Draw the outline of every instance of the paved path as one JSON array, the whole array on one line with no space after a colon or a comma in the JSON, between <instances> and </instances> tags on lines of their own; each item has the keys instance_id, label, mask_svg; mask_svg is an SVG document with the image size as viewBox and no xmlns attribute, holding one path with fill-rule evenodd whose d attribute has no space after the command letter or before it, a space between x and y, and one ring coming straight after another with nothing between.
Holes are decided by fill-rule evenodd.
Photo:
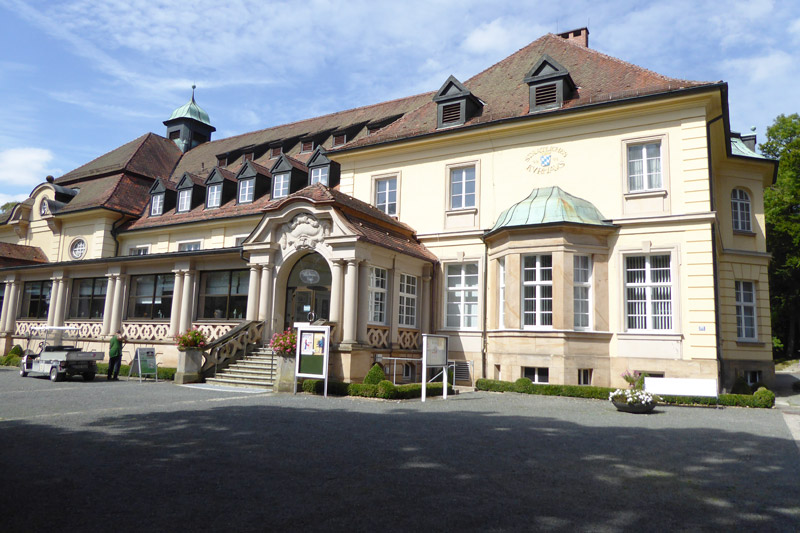
<instances>
[{"instance_id":1,"label":"paved path","mask_svg":"<svg viewBox=\"0 0 800 533\"><path fill-rule=\"evenodd\" d=\"M780 410L660 407L651 415L619 414L608 402L508 394L474 393L425 403L247 393L182 387L167 383L48 381L0 370L0 469L6 494L0 516L1 531L358 531L797 531L800 527L800 454Z\"/></svg>"}]
</instances>

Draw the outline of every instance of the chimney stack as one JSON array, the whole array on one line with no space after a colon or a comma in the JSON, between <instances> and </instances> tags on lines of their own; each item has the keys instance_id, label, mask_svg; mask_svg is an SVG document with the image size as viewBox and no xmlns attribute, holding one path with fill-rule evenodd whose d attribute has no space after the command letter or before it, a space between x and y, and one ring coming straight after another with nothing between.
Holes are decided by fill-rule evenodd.
<instances>
[{"instance_id":1,"label":"chimney stack","mask_svg":"<svg viewBox=\"0 0 800 533\"><path fill-rule=\"evenodd\" d=\"M588 38L589 32L588 28L584 27L557 34L561 37L581 46L588 48Z\"/></svg>"}]
</instances>

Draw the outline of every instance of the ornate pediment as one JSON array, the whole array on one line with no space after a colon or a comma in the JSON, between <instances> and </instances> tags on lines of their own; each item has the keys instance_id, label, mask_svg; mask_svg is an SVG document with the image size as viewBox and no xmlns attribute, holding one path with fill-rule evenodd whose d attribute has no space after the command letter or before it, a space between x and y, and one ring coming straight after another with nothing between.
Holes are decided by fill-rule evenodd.
<instances>
[{"instance_id":1,"label":"ornate pediment","mask_svg":"<svg viewBox=\"0 0 800 533\"><path fill-rule=\"evenodd\" d=\"M331 224L327 221L321 221L311 214L303 213L295 216L292 220L281 227L278 232L278 240L281 244L281 249L293 248L298 249L313 249L327 237L331 232Z\"/></svg>"}]
</instances>

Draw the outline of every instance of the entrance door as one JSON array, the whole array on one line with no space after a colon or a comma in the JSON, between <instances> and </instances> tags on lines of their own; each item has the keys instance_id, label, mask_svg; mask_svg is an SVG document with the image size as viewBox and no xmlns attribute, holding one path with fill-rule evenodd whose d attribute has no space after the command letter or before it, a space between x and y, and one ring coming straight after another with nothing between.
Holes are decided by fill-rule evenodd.
<instances>
[{"instance_id":1,"label":"entrance door","mask_svg":"<svg viewBox=\"0 0 800 533\"><path fill-rule=\"evenodd\" d=\"M314 319L329 319L331 274L327 261L317 253L310 253L299 260L292 269L287 282L285 324L283 328L291 328L294 322L308 322L310 313Z\"/></svg>"}]
</instances>

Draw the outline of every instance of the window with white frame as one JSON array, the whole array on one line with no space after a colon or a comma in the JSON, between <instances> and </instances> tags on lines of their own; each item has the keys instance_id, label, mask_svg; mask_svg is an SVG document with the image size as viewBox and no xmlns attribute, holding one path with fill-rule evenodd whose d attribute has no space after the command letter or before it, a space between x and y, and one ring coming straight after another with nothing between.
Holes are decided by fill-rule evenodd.
<instances>
[{"instance_id":1,"label":"window with white frame","mask_svg":"<svg viewBox=\"0 0 800 533\"><path fill-rule=\"evenodd\" d=\"M273 198L279 198L287 196L289 193L290 173L282 173L274 176L273 194Z\"/></svg>"},{"instance_id":2,"label":"window with white frame","mask_svg":"<svg viewBox=\"0 0 800 533\"><path fill-rule=\"evenodd\" d=\"M311 170L311 184L320 183L327 186L329 184L328 180L329 168L327 165L322 167L316 167Z\"/></svg>"},{"instance_id":3,"label":"window with white frame","mask_svg":"<svg viewBox=\"0 0 800 533\"><path fill-rule=\"evenodd\" d=\"M506 277L505 262L505 258L498 259L498 285L499 289L498 300L498 312L499 310L498 322L499 328L505 328L505 281Z\"/></svg>"},{"instance_id":4,"label":"window with white frame","mask_svg":"<svg viewBox=\"0 0 800 533\"><path fill-rule=\"evenodd\" d=\"M254 177L249 179L244 179L239 181L239 187L238 202L239 204L252 202L254 198L255 181Z\"/></svg>"},{"instance_id":5,"label":"window with white frame","mask_svg":"<svg viewBox=\"0 0 800 533\"><path fill-rule=\"evenodd\" d=\"M387 215L397 215L397 177L389 177L375 180L375 206Z\"/></svg>"},{"instance_id":6,"label":"window with white frame","mask_svg":"<svg viewBox=\"0 0 800 533\"><path fill-rule=\"evenodd\" d=\"M549 367L523 367L523 377L530 379L533 383L549 383Z\"/></svg>"},{"instance_id":7,"label":"window with white frame","mask_svg":"<svg viewBox=\"0 0 800 533\"><path fill-rule=\"evenodd\" d=\"M672 285L671 256L667 254L626 256L625 264L626 321L628 330L671 330L673 321L672 312Z\"/></svg>"},{"instance_id":8,"label":"window with white frame","mask_svg":"<svg viewBox=\"0 0 800 533\"><path fill-rule=\"evenodd\" d=\"M400 274L399 302L399 326L416 327L416 321L417 287L417 277L406 274Z\"/></svg>"},{"instance_id":9,"label":"window with white frame","mask_svg":"<svg viewBox=\"0 0 800 533\"><path fill-rule=\"evenodd\" d=\"M478 263L451 264L446 267L446 326L453 328L478 328L478 290L479 286Z\"/></svg>"},{"instance_id":10,"label":"window with white frame","mask_svg":"<svg viewBox=\"0 0 800 533\"><path fill-rule=\"evenodd\" d=\"M370 267L369 276L369 309L370 313L369 318L370 322L380 324L386 324L387 279L387 270L379 267Z\"/></svg>"},{"instance_id":11,"label":"window with white frame","mask_svg":"<svg viewBox=\"0 0 800 533\"><path fill-rule=\"evenodd\" d=\"M163 214L164 200L165 194L161 193L152 195L151 200L151 205L150 216L158 216Z\"/></svg>"},{"instance_id":12,"label":"window with white frame","mask_svg":"<svg viewBox=\"0 0 800 533\"><path fill-rule=\"evenodd\" d=\"M130 256L149 255L150 245L142 245L140 246L136 246L129 248L129 252L128 255Z\"/></svg>"},{"instance_id":13,"label":"window with white frame","mask_svg":"<svg viewBox=\"0 0 800 533\"><path fill-rule=\"evenodd\" d=\"M751 207L750 198L747 192L741 189L733 189L731 196L732 219L733 231L752 232L751 219Z\"/></svg>"},{"instance_id":14,"label":"window with white frame","mask_svg":"<svg viewBox=\"0 0 800 533\"><path fill-rule=\"evenodd\" d=\"M591 326L591 260L589 256L585 255L575 255L573 258L573 303L574 325L574 329L589 329Z\"/></svg>"},{"instance_id":15,"label":"window with white frame","mask_svg":"<svg viewBox=\"0 0 800 533\"><path fill-rule=\"evenodd\" d=\"M735 297L737 328L737 339L741 340L752 341L757 340L756 310L755 283L751 281L735 281Z\"/></svg>"},{"instance_id":16,"label":"window with white frame","mask_svg":"<svg viewBox=\"0 0 800 533\"><path fill-rule=\"evenodd\" d=\"M629 192L637 192L653 190L659 190L663 188L661 154L661 141L641 143L627 145L627 164L628 186Z\"/></svg>"},{"instance_id":17,"label":"window with white frame","mask_svg":"<svg viewBox=\"0 0 800 533\"><path fill-rule=\"evenodd\" d=\"M592 385L592 374L593 372L591 368L585 368L581 369L578 369L578 385Z\"/></svg>"},{"instance_id":18,"label":"window with white frame","mask_svg":"<svg viewBox=\"0 0 800 533\"><path fill-rule=\"evenodd\" d=\"M749 370L744 373L748 385L753 386L762 382L762 370Z\"/></svg>"},{"instance_id":19,"label":"window with white frame","mask_svg":"<svg viewBox=\"0 0 800 533\"><path fill-rule=\"evenodd\" d=\"M524 256L523 261L523 274L522 278L523 294L523 326L528 327L551 327L553 322L553 305L552 292L553 288L552 275L552 255L540 255Z\"/></svg>"},{"instance_id":20,"label":"window with white frame","mask_svg":"<svg viewBox=\"0 0 800 533\"><path fill-rule=\"evenodd\" d=\"M191 202L192 190L190 189L179 191L178 196L178 203L177 212L188 212L191 208Z\"/></svg>"},{"instance_id":21,"label":"window with white frame","mask_svg":"<svg viewBox=\"0 0 800 533\"><path fill-rule=\"evenodd\" d=\"M182 242L178 243L178 251L180 252L193 251L197 251L201 249L201 241L188 241L186 242Z\"/></svg>"},{"instance_id":22,"label":"window with white frame","mask_svg":"<svg viewBox=\"0 0 800 533\"><path fill-rule=\"evenodd\" d=\"M208 187L207 192L207 200L206 207L211 208L215 208L221 206L222 184L213 184Z\"/></svg>"},{"instance_id":23,"label":"window with white frame","mask_svg":"<svg viewBox=\"0 0 800 533\"><path fill-rule=\"evenodd\" d=\"M459 209L474 208L476 205L476 178L474 165L469 167L454 168L450 170L450 209L456 210Z\"/></svg>"}]
</instances>

